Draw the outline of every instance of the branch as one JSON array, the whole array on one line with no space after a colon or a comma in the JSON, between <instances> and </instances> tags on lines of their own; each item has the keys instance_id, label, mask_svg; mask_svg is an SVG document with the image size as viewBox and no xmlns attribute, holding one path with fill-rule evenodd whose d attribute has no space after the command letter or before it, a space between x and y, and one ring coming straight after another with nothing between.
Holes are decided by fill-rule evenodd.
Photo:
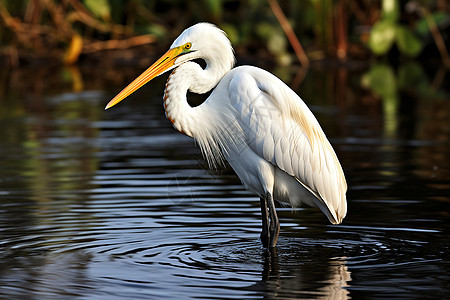
<instances>
[{"instance_id":1,"label":"branch","mask_svg":"<svg viewBox=\"0 0 450 300\"><path fill-rule=\"evenodd\" d=\"M303 67L308 67L310 63L308 58L306 54L291 25L287 19L281 8L276 0L267 0L275 16L280 24L288 39L295 52L297 57L302 65Z\"/></svg>"},{"instance_id":2,"label":"branch","mask_svg":"<svg viewBox=\"0 0 450 300\"><path fill-rule=\"evenodd\" d=\"M106 24L101 22L94 18L80 2L76 0L69 0L70 5L76 10L67 15L66 20L71 23L78 21L85 24L87 26L97 30L101 32L109 32L119 34L130 34L130 30L125 26L120 25L116 24Z\"/></svg>"},{"instance_id":3,"label":"branch","mask_svg":"<svg viewBox=\"0 0 450 300\"><path fill-rule=\"evenodd\" d=\"M436 23L433 17L426 8L422 7L421 6L421 10L425 18L427 24L429 28L435 43L439 51L444 64L446 68L450 68L450 57L448 52L444 41Z\"/></svg>"},{"instance_id":4,"label":"branch","mask_svg":"<svg viewBox=\"0 0 450 300\"><path fill-rule=\"evenodd\" d=\"M111 40L105 41L93 42L83 47L83 54L87 54L105 50L121 49L125 49L133 47L152 43L155 41L155 37L152 35L143 35L137 36L127 39L123 40Z\"/></svg>"}]
</instances>

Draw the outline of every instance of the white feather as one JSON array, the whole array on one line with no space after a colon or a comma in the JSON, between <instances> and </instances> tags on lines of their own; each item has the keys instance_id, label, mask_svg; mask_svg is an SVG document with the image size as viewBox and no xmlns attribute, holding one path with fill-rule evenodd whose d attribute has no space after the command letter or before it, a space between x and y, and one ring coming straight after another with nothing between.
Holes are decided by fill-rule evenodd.
<instances>
[{"instance_id":1,"label":"white feather","mask_svg":"<svg viewBox=\"0 0 450 300\"><path fill-rule=\"evenodd\" d=\"M192 43L192 53L182 56L176 61L177 67L168 79L165 92L165 107L167 116L173 122L174 127L192 137L197 141L209 164L214 167L226 158L245 186L261 196L271 193L280 202L289 203L293 206L308 205L319 207L332 223L340 223L347 212L346 195L347 186L341 166L332 148L315 117L298 95L272 74L258 68L247 66L231 69L234 63L234 57L232 47L223 32L214 26L202 23L188 29L174 42L173 48L188 42ZM186 94L188 90L198 93L206 92L216 87L203 105L193 108L187 103ZM196 58L203 58L208 66L203 70L198 64L188 61Z\"/></svg>"}]
</instances>

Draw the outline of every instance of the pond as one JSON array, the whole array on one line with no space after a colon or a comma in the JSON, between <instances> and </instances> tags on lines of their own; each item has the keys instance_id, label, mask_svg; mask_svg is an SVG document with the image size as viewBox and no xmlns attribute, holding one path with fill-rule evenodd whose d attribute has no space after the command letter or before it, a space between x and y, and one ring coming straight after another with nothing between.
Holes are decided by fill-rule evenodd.
<instances>
[{"instance_id":1,"label":"pond","mask_svg":"<svg viewBox=\"0 0 450 300\"><path fill-rule=\"evenodd\" d=\"M312 68L301 83L295 79L295 70L272 70L294 88L316 115L337 153L347 178L349 211L342 225L331 225L323 214L312 208L278 208L281 228L277 251L270 254L262 248L259 239L261 222L258 198L246 191L230 169L209 171L194 141L173 129L165 118L161 99L166 76L162 76L113 109L104 112L104 105L140 70L97 70L95 75L88 69L2 71L0 87L0 265L0 297L7 299L183 299L339 298L448 298L450 277L449 239L450 219L450 184L449 144L450 126L449 75L441 70L427 69L415 62L394 69L387 65L374 65L367 68Z\"/></svg>"}]
</instances>

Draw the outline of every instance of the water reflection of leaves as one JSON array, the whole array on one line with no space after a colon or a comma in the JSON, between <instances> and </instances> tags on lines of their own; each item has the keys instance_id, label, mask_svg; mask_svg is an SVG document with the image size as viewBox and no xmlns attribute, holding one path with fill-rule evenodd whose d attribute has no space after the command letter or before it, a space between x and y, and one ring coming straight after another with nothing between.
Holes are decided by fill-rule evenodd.
<instances>
[{"instance_id":1,"label":"water reflection of leaves","mask_svg":"<svg viewBox=\"0 0 450 300\"><path fill-rule=\"evenodd\" d=\"M381 98L383 103L384 125L384 132L386 137L394 138L398 126L397 117L399 98L398 100L397 80L393 70L390 66L382 64L372 67L362 78L362 85L370 89Z\"/></svg>"},{"instance_id":2,"label":"water reflection of leaves","mask_svg":"<svg viewBox=\"0 0 450 300\"><path fill-rule=\"evenodd\" d=\"M415 61L410 61L400 65L396 73L392 66L382 63L374 65L364 74L361 81L361 85L365 88L370 89L376 96L380 98L383 104L384 124L385 136L392 138L395 136L398 125L398 112L400 104L400 93L405 92L416 97L435 98L445 97L445 92L438 89L438 86L433 86L427 78L421 65Z\"/></svg>"},{"instance_id":3,"label":"water reflection of leaves","mask_svg":"<svg viewBox=\"0 0 450 300\"><path fill-rule=\"evenodd\" d=\"M395 72L392 66L381 63L372 66L363 76L361 83L363 87L370 89L381 98L392 97L400 91L404 91L423 97L443 98L447 97L445 91L440 89L440 84L432 83L431 84L422 66L416 61L409 61L400 65L397 72ZM440 69L436 74L436 78L442 77L440 74ZM442 83L442 81L438 79L437 83Z\"/></svg>"}]
</instances>

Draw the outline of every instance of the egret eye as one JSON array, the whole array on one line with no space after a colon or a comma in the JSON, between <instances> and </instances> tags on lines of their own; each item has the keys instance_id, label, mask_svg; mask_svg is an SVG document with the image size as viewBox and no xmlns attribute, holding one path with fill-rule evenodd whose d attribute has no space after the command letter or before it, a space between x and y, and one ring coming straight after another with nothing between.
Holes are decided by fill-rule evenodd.
<instances>
[{"instance_id":1,"label":"egret eye","mask_svg":"<svg viewBox=\"0 0 450 300\"><path fill-rule=\"evenodd\" d=\"M184 47L187 51L188 50L191 48L192 44L189 42L187 44L186 43Z\"/></svg>"}]
</instances>

